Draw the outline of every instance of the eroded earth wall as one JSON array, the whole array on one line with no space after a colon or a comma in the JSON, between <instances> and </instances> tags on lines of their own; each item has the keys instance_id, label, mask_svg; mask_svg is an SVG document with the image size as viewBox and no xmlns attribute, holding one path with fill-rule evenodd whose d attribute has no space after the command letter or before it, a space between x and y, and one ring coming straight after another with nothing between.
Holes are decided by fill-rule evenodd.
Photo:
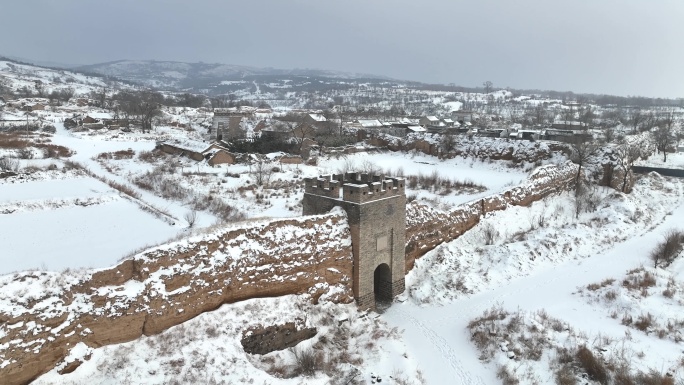
<instances>
[{"instance_id":1,"label":"eroded earth wall","mask_svg":"<svg viewBox=\"0 0 684 385\"><path fill-rule=\"evenodd\" d=\"M406 272L412 269L416 259L433 249L441 243L452 241L477 224L482 216L493 211L503 210L510 205L526 206L552 193L563 191L573 184L577 170L577 166L570 162L559 165L542 166L536 169L523 184L494 195L458 206L448 211L439 210L427 204L416 201L407 204L406 221Z\"/></svg>"},{"instance_id":2,"label":"eroded earth wall","mask_svg":"<svg viewBox=\"0 0 684 385\"><path fill-rule=\"evenodd\" d=\"M253 298L308 293L316 301L322 298L335 302L353 301L352 283L353 261L350 227L344 210L335 209L329 214L292 219L252 222L213 231L150 249L122 262L113 268L87 272L21 272L0 277L0 384L24 384L55 367L61 372L75 370L74 364L66 359L71 348L82 342L91 347L124 342L157 333L227 303ZM444 211L416 201L407 205L405 262L407 271L411 269L416 259L441 243L453 240L477 224L483 215L514 205L526 205L567 188L573 183L578 166L570 163L540 167L532 173L526 182L503 192Z\"/></svg>"},{"instance_id":3,"label":"eroded earth wall","mask_svg":"<svg viewBox=\"0 0 684 385\"><path fill-rule=\"evenodd\" d=\"M321 298L336 302L350 302L354 299L351 286L352 260L351 238L346 214L341 210L335 210L328 214L295 219L254 222L227 229L221 229L151 249L108 269L90 272L23 272L0 277L0 384L24 384L55 367L62 372L76 369L65 361L70 349L80 342L92 347L124 342L157 333L227 303L253 298L309 293L316 302Z\"/></svg>"}]
</instances>

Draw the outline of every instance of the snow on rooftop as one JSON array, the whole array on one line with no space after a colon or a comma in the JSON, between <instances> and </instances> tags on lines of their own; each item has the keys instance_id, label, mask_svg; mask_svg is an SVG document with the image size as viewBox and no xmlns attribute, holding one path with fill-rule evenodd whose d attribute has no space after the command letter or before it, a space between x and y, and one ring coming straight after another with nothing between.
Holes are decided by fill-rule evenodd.
<instances>
[{"instance_id":1,"label":"snow on rooftop","mask_svg":"<svg viewBox=\"0 0 684 385\"><path fill-rule=\"evenodd\" d=\"M163 142L163 143L179 148L191 151L198 152L202 152L206 150L210 145L207 143L189 139L174 138Z\"/></svg>"},{"instance_id":2,"label":"snow on rooftop","mask_svg":"<svg viewBox=\"0 0 684 385\"><path fill-rule=\"evenodd\" d=\"M383 125L379 120L375 119L371 120L358 120L359 123L362 127L367 128L378 127L382 127Z\"/></svg>"},{"instance_id":3,"label":"snow on rooftop","mask_svg":"<svg viewBox=\"0 0 684 385\"><path fill-rule=\"evenodd\" d=\"M87 113L87 115L94 119L99 119L97 120L104 119L109 120L113 119L113 115L111 113L105 112L91 112Z\"/></svg>"},{"instance_id":4,"label":"snow on rooftop","mask_svg":"<svg viewBox=\"0 0 684 385\"><path fill-rule=\"evenodd\" d=\"M327 121L326 117L321 114L309 114L309 118L310 116L314 121L319 122L323 122Z\"/></svg>"}]
</instances>

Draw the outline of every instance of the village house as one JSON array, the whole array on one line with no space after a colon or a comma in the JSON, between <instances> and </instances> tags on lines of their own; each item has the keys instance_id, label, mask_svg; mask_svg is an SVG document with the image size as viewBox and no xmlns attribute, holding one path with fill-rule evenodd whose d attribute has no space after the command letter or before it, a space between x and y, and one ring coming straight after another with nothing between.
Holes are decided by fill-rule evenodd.
<instances>
[{"instance_id":1,"label":"village house","mask_svg":"<svg viewBox=\"0 0 684 385\"><path fill-rule=\"evenodd\" d=\"M386 126L383 123L376 119L360 119L355 121L355 122L361 128L366 130L373 129L380 129Z\"/></svg>"},{"instance_id":2,"label":"village house","mask_svg":"<svg viewBox=\"0 0 684 385\"><path fill-rule=\"evenodd\" d=\"M473 121L473 111L467 110L458 110L452 112L452 118L456 121L462 124Z\"/></svg>"},{"instance_id":3,"label":"village house","mask_svg":"<svg viewBox=\"0 0 684 385\"><path fill-rule=\"evenodd\" d=\"M557 121L553 123L552 122L551 126L556 129L571 130L584 130L589 129L587 125L581 122L577 121Z\"/></svg>"},{"instance_id":4,"label":"village house","mask_svg":"<svg viewBox=\"0 0 684 385\"><path fill-rule=\"evenodd\" d=\"M245 113L239 112L234 108L215 108L212 123L212 129L211 138L217 140L231 140L237 138L241 138L245 136L245 132L242 128L241 124L243 116L245 116Z\"/></svg>"},{"instance_id":5,"label":"village house","mask_svg":"<svg viewBox=\"0 0 684 385\"><path fill-rule=\"evenodd\" d=\"M28 104L22 107L24 108L21 108L25 111L40 111L45 110L46 106L45 104L41 103L36 103L34 104Z\"/></svg>"},{"instance_id":6,"label":"village house","mask_svg":"<svg viewBox=\"0 0 684 385\"><path fill-rule=\"evenodd\" d=\"M176 139L157 143L156 148L168 154L187 157L193 160L200 162L206 160L209 165L214 166L221 164L232 164L236 163L236 155L228 151L229 150L218 143L207 144L202 142L187 139L185 140Z\"/></svg>"},{"instance_id":7,"label":"village house","mask_svg":"<svg viewBox=\"0 0 684 385\"><path fill-rule=\"evenodd\" d=\"M419 125L420 125L427 128L429 126L438 126L440 122L440 119L435 116L424 116L426 117L422 117L419 121Z\"/></svg>"}]
</instances>

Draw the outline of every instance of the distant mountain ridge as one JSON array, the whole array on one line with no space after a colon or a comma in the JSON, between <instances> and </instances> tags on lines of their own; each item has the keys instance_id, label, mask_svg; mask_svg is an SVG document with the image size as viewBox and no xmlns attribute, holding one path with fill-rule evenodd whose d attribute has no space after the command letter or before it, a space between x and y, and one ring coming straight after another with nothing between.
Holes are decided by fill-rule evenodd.
<instances>
[{"instance_id":1,"label":"distant mountain ridge","mask_svg":"<svg viewBox=\"0 0 684 385\"><path fill-rule=\"evenodd\" d=\"M311 69L277 69L215 63L190 63L170 61L142 60L120 60L110 62L81 66L74 69L110 76L148 86L161 89L199 89L215 87L223 82L240 81L269 77L285 77L289 76L340 79L354 79L365 78L379 80L393 80L384 76Z\"/></svg>"}]
</instances>

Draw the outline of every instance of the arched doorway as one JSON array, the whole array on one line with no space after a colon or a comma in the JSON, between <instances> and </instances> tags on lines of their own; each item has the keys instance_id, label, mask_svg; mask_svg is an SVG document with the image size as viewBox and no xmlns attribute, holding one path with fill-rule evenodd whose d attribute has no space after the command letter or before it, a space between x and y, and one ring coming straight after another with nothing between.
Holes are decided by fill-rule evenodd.
<instances>
[{"instance_id":1,"label":"arched doorway","mask_svg":"<svg viewBox=\"0 0 684 385\"><path fill-rule=\"evenodd\" d=\"M380 304L387 304L391 303L392 299L392 276L390 268L386 263L382 263L375 269L374 274L374 290L376 306Z\"/></svg>"}]
</instances>

